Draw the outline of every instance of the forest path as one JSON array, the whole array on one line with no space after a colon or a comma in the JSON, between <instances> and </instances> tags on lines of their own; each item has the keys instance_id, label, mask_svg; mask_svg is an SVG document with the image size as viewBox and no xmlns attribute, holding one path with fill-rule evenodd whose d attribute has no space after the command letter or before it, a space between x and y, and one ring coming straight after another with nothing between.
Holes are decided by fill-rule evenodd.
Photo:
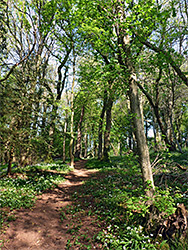
<instances>
[{"instance_id":1,"label":"forest path","mask_svg":"<svg viewBox=\"0 0 188 250\"><path fill-rule=\"evenodd\" d=\"M8 227L3 235L4 245L1 249L4 250L53 250L76 249L81 249L77 246L70 248L66 247L67 242L70 238L70 233L67 232L69 226L72 222L70 217L65 220L61 221L61 210L68 205L72 205L71 194L79 192L79 188L83 183L86 180L98 170L88 170L84 168L86 161L82 160L75 163L74 170L68 173L65 177L66 181L58 185L58 187L52 190L47 191L41 195L39 195L34 207L31 209L18 209L16 212L16 220L10 222ZM82 231L90 231L91 238L98 230L97 227L92 222L91 218L88 216L81 218L82 222ZM102 249L96 246L94 249Z\"/></svg>"}]
</instances>

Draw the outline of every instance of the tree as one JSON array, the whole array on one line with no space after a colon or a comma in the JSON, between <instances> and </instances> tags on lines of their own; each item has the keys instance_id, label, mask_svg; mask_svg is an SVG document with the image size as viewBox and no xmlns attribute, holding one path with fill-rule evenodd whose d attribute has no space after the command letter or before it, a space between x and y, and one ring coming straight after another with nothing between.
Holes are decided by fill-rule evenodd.
<instances>
[{"instance_id":1,"label":"tree","mask_svg":"<svg viewBox=\"0 0 188 250\"><path fill-rule=\"evenodd\" d=\"M92 45L94 50L98 52L111 73L109 80L111 85L117 77L117 71L119 74L120 82L123 80L129 90L129 95L131 103L131 110L134 115L133 122L134 120L135 133L137 141L137 145L140 157L140 160L144 183L151 182L151 186L154 187L148 149L145 137L144 128L140 107L140 103L138 95L137 84L134 76L136 73L136 68L133 66L138 55L142 48L135 40L133 48L131 39L128 33L128 30L126 26L126 12L125 3L121 1L111 2L113 1L108 1L102 4L97 1L93 3L90 2L90 8L91 12L89 14L93 19L90 18L89 24L85 19L82 31L85 31L86 38ZM127 12L127 16L133 19L135 14L132 16L128 15L128 11L133 9L128 5ZM107 107L111 108L111 96ZM88 11L81 15L87 17ZM152 191L147 193L150 197L152 195ZM108 128L106 128L106 138L108 138L107 134ZM83 0L82 5L85 4ZM147 7L150 8L148 3ZM129 21L127 21L128 26Z\"/></svg>"},{"instance_id":2,"label":"tree","mask_svg":"<svg viewBox=\"0 0 188 250\"><path fill-rule=\"evenodd\" d=\"M74 90L76 78L76 56L74 48L74 44L73 46L73 76L71 90L70 104L71 106L71 114L70 131L70 135L71 137L69 147L69 152L71 167L73 167L74 161L73 147L74 139L74 130L73 132L74 126Z\"/></svg>"},{"instance_id":3,"label":"tree","mask_svg":"<svg viewBox=\"0 0 188 250\"><path fill-rule=\"evenodd\" d=\"M95 56L91 57L91 56L87 58L87 63L86 60L80 62L79 76L80 76L79 80L81 83L81 91L86 91L90 95L87 98L87 103L91 103L93 99L101 100L102 108L101 113L99 118L98 133L98 158L109 162L110 139L111 123L111 116L113 104L116 99L117 95L115 85L114 83L115 81L112 76L108 76L108 71L110 66L107 58L103 55L101 55L106 61L107 65L104 64L102 60L98 60ZM97 148L96 142L94 142L95 148ZM93 66L91 69L91 63ZM104 138L104 144L103 141L103 136ZM86 82L86 84L83 83ZM104 137L103 135L104 132Z\"/></svg>"},{"instance_id":4,"label":"tree","mask_svg":"<svg viewBox=\"0 0 188 250\"><path fill-rule=\"evenodd\" d=\"M49 103L48 100L52 93L49 84L48 72L49 52L46 48L46 43L50 48L49 37L49 33L43 34L41 27L41 12L42 4L40 8L27 2L17 2L16 8L13 0L7 4L7 10L6 14L7 20L7 48L9 52L9 55L4 64L8 72L2 80L1 91L2 89L1 95L3 102L3 113L1 131L3 138L6 138L6 145L4 149L4 154L8 156L8 174L11 170L11 164L13 160L13 155L20 165L24 165L35 160L36 159L36 155L34 142L39 142L40 139L43 145L44 144L39 136L41 132L40 123L42 114L46 115L42 108L44 102ZM13 66L9 68L9 61L12 61ZM9 130L9 136L5 136ZM35 11L35 7L37 8L38 12ZM5 95L9 92L8 96Z\"/></svg>"},{"instance_id":5,"label":"tree","mask_svg":"<svg viewBox=\"0 0 188 250\"><path fill-rule=\"evenodd\" d=\"M82 135L82 125L84 117L85 108L84 104L81 109L80 117L77 128L77 136L76 147L74 155L76 158L80 158L81 156L81 151Z\"/></svg>"}]
</instances>

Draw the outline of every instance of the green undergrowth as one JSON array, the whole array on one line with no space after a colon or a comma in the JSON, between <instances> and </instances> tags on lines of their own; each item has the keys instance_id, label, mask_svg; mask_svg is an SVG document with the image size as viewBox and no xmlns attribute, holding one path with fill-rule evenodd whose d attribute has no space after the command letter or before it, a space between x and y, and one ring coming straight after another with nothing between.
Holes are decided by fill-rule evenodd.
<instances>
[{"instance_id":1,"label":"green undergrowth","mask_svg":"<svg viewBox=\"0 0 188 250\"><path fill-rule=\"evenodd\" d=\"M138 159L132 152L122 157L112 157L108 163L94 159L87 160L86 169L97 169L99 171L81 185L78 190L71 194L73 203L61 209L61 214L60 218L67 228L67 233L70 237L67 241L66 250L80 249L129 250L137 249L156 250L160 249L165 250L188 250L187 242L182 242L178 239L169 240L163 239L161 235L155 237L154 232L146 227L146 219L149 214L149 210L148 199L145 195L142 182L142 177ZM53 187L64 180L64 173L70 170L69 166L57 162L48 164L46 163L22 169L14 169L14 174L10 177L5 177L0 179L0 207L1 211L0 218L0 226L6 221L15 220L13 212L15 208L25 207L27 208L33 206L37 194ZM174 213L178 203L183 203L188 210L188 198L187 194L188 186L188 178L187 171L183 171L176 166L177 163L186 167L187 152L185 150L184 154L164 152L160 155L154 152L151 155L152 162L157 163L153 165L153 170L156 189L153 200L154 207L166 217Z\"/></svg>"},{"instance_id":2,"label":"green undergrowth","mask_svg":"<svg viewBox=\"0 0 188 250\"><path fill-rule=\"evenodd\" d=\"M114 157L107 163L93 159L88 161L86 165L87 169L100 169L98 173L87 181L80 187L80 191L73 194L74 206L70 209L62 211L62 220L65 220L67 214L73 213L74 217L78 218L80 211L87 211L87 215L94 216L98 219L103 226L96 236L95 241L100 242L104 249L110 250L157 249L172 250L175 245L176 241L168 241L163 239L161 235L154 237L154 232L146 227L146 218L149 213L148 197L146 197L143 189L141 173L137 158L132 153L123 157ZM174 179L173 172L168 171L168 179L159 178L159 174L154 176L156 188L153 200L153 205L163 214L164 218L174 213L178 203L183 203L187 206L184 198L187 197L188 183L186 178L182 179ZM75 232L74 238L70 239L67 249L74 249L76 236ZM186 243L179 242L175 249L183 250L188 249ZM153 172L160 167L157 165ZM181 173L176 173L176 177ZM92 247L92 243L88 246Z\"/></svg>"},{"instance_id":3,"label":"green undergrowth","mask_svg":"<svg viewBox=\"0 0 188 250\"><path fill-rule=\"evenodd\" d=\"M177 170L179 173L179 169L177 168L177 164L179 164L184 168L188 170L188 149L183 149L183 152L181 153L177 151L171 152L167 150L159 151L160 152L155 151L152 149L150 153L151 158L151 162L155 163L154 164L154 168L155 172L159 171L161 173L168 173L174 171L172 170ZM181 170L180 171L181 173Z\"/></svg>"},{"instance_id":4,"label":"green undergrowth","mask_svg":"<svg viewBox=\"0 0 188 250\"><path fill-rule=\"evenodd\" d=\"M167 192L169 193L170 197L175 198L176 203L183 203L186 207L188 210L188 192L187 194L188 186L188 150L183 149L183 153L177 152L170 152L154 153L151 154L151 160L155 163L157 158L158 164L154 165L153 169L155 185L159 187L162 192L168 191ZM183 169L178 168L177 165L178 163L182 168Z\"/></svg>"},{"instance_id":5,"label":"green undergrowth","mask_svg":"<svg viewBox=\"0 0 188 250\"><path fill-rule=\"evenodd\" d=\"M0 229L5 221L12 219L12 210L19 208L30 208L34 205L37 195L43 192L48 189L52 189L54 187L59 183L65 181L64 174L71 169L68 165L62 164L59 162L55 162L50 164L40 164L33 166L28 166L24 168L18 168L14 170L11 176L5 176L0 179Z\"/></svg>"}]
</instances>

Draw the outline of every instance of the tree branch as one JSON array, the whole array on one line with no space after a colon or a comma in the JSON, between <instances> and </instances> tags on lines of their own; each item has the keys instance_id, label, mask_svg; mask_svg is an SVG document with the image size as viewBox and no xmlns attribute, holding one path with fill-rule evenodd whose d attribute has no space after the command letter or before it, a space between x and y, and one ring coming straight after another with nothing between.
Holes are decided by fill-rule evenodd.
<instances>
[{"instance_id":1,"label":"tree branch","mask_svg":"<svg viewBox=\"0 0 188 250\"><path fill-rule=\"evenodd\" d=\"M18 66L23 62L28 59L31 54L33 51L35 47L36 43L36 31L34 31L34 39L35 37L33 45L31 49L27 55L21 60L17 63L13 65L7 74L4 78L0 79L0 83L8 79L9 77L17 66Z\"/></svg>"},{"instance_id":2,"label":"tree branch","mask_svg":"<svg viewBox=\"0 0 188 250\"><path fill-rule=\"evenodd\" d=\"M158 47L146 40L137 33L139 32L134 32L139 41L146 46L157 53L162 53L166 58L174 70L175 70L178 75L187 86L188 86L188 79L184 73L185 72L182 72L180 68L173 59L169 52L166 51L162 48L160 48Z\"/></svg>"}]
</instances>

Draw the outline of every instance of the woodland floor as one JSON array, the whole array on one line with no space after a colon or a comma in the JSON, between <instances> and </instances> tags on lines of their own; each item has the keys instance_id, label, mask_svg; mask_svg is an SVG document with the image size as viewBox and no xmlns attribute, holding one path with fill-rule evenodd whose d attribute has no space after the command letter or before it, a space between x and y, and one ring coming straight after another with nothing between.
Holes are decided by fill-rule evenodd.
<instances>
[{"instance_id":1,"label":"woodland floor","mask_svg":"<svg viewBox=\"0 0 188 250\"><path fill-rule=\"evenodd\" d=\"M102 249L102 246L94 240L96 234L100 231L102 226L93 215L89 215L88 211L82 211L79 216L69 215L62 218L62 212L64 208L73 206L73 201L71 197L75 192L81 192L80 188L84 181L96 173L96 170L88 170L84 168L85 162L87 162L82 160L83 161L76 162L74 171L69 172L65 177L66 181L58 185L55 189L47 191L41 195L39 195L37 201L32 209L19 209L15 211L16 221L10 221L7 227L1 237L4 241L4 245L0 250L30 250L59 250L70 249L74 250L81 249ZM77 236L81 241L80 245L70 243L74 241L73 232L77 232ZM87 248L87 246L89 242L90 248Z\"/></svg>"}]
</instances>

